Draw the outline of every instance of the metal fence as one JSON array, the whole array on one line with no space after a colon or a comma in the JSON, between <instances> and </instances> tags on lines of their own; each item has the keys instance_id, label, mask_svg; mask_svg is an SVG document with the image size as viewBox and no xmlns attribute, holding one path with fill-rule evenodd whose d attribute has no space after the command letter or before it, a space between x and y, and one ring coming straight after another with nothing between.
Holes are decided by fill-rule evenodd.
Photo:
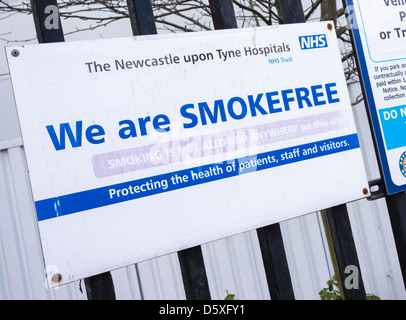
<instances>
[{"instance_id":1,"label":"metal fence","mask_svg":"<svg viewBox=\"0 0 406 320\"><path fill-rule=\"evenodd\" d=\"M366 299L367 293L372 291L366 289L365 282L374 290L384 285L390 299L404 298L404 283L406 269L405 230L406 201L404 192L393 196L388 196L369 202L365 200L350 204L345 204L289 221L275 224L256 230L212 243L187 249L161 258L144 262L118 270L90 277L72 285L63 286L63 299L115 299L124 297L134 299L177 299L200 300L219 299L228 292L236 294L238 298L284 300L317 298L318 292L314 284L320 285L320 278L329 278L334 274L343 281L349 276L348 266L352 266L357 273L357 286L341 286L345 299ZM1 296L11 299L17 298L13 292L24 292L23 297L29 299L57 299L58 291L43 291L44 279L39 277L33 283L31 270L36 269L35 274L40 274L43 267L37 257L41 255L33 202L30 196L29 181L21 141L17 139L4 144L0 149L1 176L0 189L5 201L1 206L1 263L0 282L4 284L0 292ZM157 34L156 27L150 0L127 0L133 35ZM46 27L47 5L58 6L56 1L39 1L31 0L37 36L40 43L63 42L64 38L62 27L55 29ZM215 29L237 28L232 0L209 0L210 8ZM284 23L305 23L301 1L280 1ZM374 269L384 270L385 284L380 276L376 278ZM375 228L373 236L363 228ZM255 292L255 295L244 296L243 291ZM218 255L226 255L228 259L218 260ZM359 214L366 211L371 219ZM20 265L16 266L9 261L18 261ZM377 185L380 181L373 181L370 186ZM4 234L12 235L6 240Z\"/></svg>"}]
</instances>

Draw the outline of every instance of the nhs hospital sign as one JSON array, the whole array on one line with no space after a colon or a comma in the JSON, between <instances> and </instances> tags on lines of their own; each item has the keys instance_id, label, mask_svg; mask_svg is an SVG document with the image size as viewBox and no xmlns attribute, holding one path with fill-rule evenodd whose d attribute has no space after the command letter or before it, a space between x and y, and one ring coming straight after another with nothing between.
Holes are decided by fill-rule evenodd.
<instances>
[{"instance_id":1,"label":"nhs hospital sign","mask_svg":"<svg viewBox=\"0 0 406 320\"><path fill-rule=\"evenodd\" d=\"M327 40L325 34L322 34L318 35L313 35L301 36L299 37L300 45L301 49L304 50L309 49L324 48L328 46Z\"/></svg>"},{"instance_id":2,"label":"nhs hospital sign","mask_svg":"<svg viewBox=\"0 0 406 320\"><path fill-rule=\"evenodd\" d=\"M193 246L368 196L368 186L335 34L327 22L319 23L197 33L7 47L7 53L30 176L45 264L58 270L60 277L49 277L51 287Z\"/></svg>"}]
</instances>

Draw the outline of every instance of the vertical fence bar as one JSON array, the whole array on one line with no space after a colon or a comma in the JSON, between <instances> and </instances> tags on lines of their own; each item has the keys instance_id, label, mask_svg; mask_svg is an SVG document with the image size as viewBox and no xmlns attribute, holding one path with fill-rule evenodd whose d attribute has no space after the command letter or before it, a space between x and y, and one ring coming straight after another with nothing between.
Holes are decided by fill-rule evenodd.
<instances>
[{"instance_id":1,"label":"vertical fence bar","mask_svg":"<svg viewBox=\"0 0 406 320\"><path fill-rule=\"evenodd\" d=\"M177 253L181 271L185 294L187 300L211 300L211 296L206 272L202 251L201 246L194 247L179 251Z\"/></svg>"},{"instance_id":2,"label":"vertical fence bar","mask_svg":"<svg viewBox=\"0 0 406 320\"><path fill-rule=\"evenodd\" d=\"M385 189L385 198L394 238L397 252L402 274L404 285L406 289L406 193L402 192L392 195L387 195ZM365 87L362 78L360 81L365 103L366 111L368 118L369 126L373 139L375 154L378 160L380 157L373 127L373 123L368 105L368 101ZM350 31L352 46L357 57L356 60L357 69L361 70L357 52L352 27ZM342 3L346 13L346 18L348 18L349 12L347 9L347 0L343 0ZM381 177L384 176L382 167L379 160L378 163Z\"/></svg>"},{"instance_id":3,"label":"vertical fence bar","mask_svg":"<svg viewBox=\"0 0 406 320\"><path fill-rule=\"evenodd\" d=\"M272 300L293 300L295 299L293 287L292 283L281 231L279 223L256 230L257 231L262 255L264 262L265 271L269 289ZM301 1L295 0L284 0L279 2L284 24L293 23L300 23L305 22L305 18Z\"/></svg>"},{"instance_id":4,"label":"vertical fence bar","mask_svg":"<svg viewBox=\"0 0 406 320\"><path fill-rule=\"evenodd\" d=\"M206 272L201 246L194 247L183 250L177 252L178 258L180 265L184 288L187 300L211 300L211 296Z\"/></svg>"},{"instance_id":5,"label":"vertical fence bar","mask_svg":"<svg viewBox=\"0 0 406 320\"><path fill-rule=\"evenodd\" d=\"M213 22L215 29L228 29L237 28L237 23L234 10L233 4L231 0L225 0L221 1L215 0L209 0L210 9Z\"/></svg>"},{"instance_id":6,"label":"vertical fence bar","mask_svg":"<svg viewBox=\"0 0 406 320\"><path fill-rule=\"evenodd\" d=\"M84 279L88 300L116 300L115 290L113 281L110 272L107 272L92 276Z\"/></svg>"},{"instance_id":7,"label":"vertical fence bar","mask_svg":"<svg viewBox=\"0 0 406 320\"><path fill-rule=\"evenodd\" d=\"M178 252L178 257L180 265L185 292L187 300L209 300L211 299L201 246L191 248L187 249ZM150 0L127 0L133 35L140 35L157 34L156 25L152 5Z\"/></svg>"},{"instance_id":8,"label":"vertical fence bar","mask_svg":"<svg viewBox=\"0 0 406 320\"><path fill-rule=\"evenodd\" d=\"M294 296L292 284L281 232L279 223L273 225L258 229L257 232L258 237L269 290L272 300L293 300ZM232 0L211 0L209 1L213 22L215 29L220 29L237 28L237 22L234 11Z\"/></svg>"},{"instance_id":9,"label":"vertical fence bar","mask_svg":"<svg viewBox=\"0 0 406 320\"><path fill-rule=\"evenodd\" d=\"M359 278L358 289L346 289L344 285L343 292L345 299L352 299L356 300L361 299L366 299L365 291L358 260L357 254L349 220L347 206L344 204L326 210L326 214L335 253L340 274L339 273L340 279L345 279L345 268L350 265L356 267L359 273ZM305 22L305 18L302 4L300 0L287 0L283 1L280 1L280 7L282 14L284 23L301 23Z\"/></svg>"},{"instance_id":10,"label":"vertical fence bar","mask_svg":"<svg viewBox=\"0 0 406 320\"><path fill-rule=\"evenodd\" d=\"M257 233L259 241L263 262L269 290L272 300L294 300L295 298L288 264L285 250L281 231L279 222L262 228L257 229Z\"/></svg>"},{"instance_id":11,"label":"vertical fence bar","mask_svg":"<svg viewBox=\"0 0 406 320\"><path fill-rule=\"evenodd\" d=\"M343 204L326 210L326 215L328 223L328 227L331 235L339 273L339 279L341 279L341 287L345 300L366 300L366 295L361 273L357 254L353 237L346 204ZM358 279L358 281L348 288L346 285L343 285L343 280L350 274L346 274L345 271L348 266L354 266L357 268L353 271L358 273L354 279Z\"/></svg>"},{"instance_id":12,"label":"vertical fence bar","mask_svg":"<svg viewBox=\"0 0 406 320\"><path fill-rule=\"evenodd\" d=\"M211 297L205 268L201 246L197 246L184 250L178 252L178 256L182 273L182 277L184 285L184 288L187 300L211 300Z\"/></svg>"},{"instance_id":13,"label":"vertical fence bar","mask_svg":"<svg viewBox=\"0 0 406 320\"><path fill-rule=\"evenodd\" d=\"M283 18L283 23L285 24L298 23L302 23L306 22L305 18L302 4L301 0L281 0L280 2L279 0L280 8Z\"/></svg>"},{"instance_id":14,"label":"vertical fence bar","mask_svg":"<svg viewBox=\"0 0 406 320\"><path fill-rule=\"evenodd\" d=\"M186 296L187 300L210 300L211 298L206 271L205 269L202 251L200 246L194 247L178 252L178 256L182 272L182 276L184 284ZM217 1L208 0L215 29L232 28L236 28L235 17L232 2L227 0L222 1L221 4Z\"/></svg>"},{"instance_id":15,"label":"vertical fence bar","mask_svg":"<svg viewBox=\"0 0 406 320\"><path fill-rule=\"evenodd\" d=\"M116 300L115 291L112 278L110 272L106 272L104 273L100 274L84 279L88 300Z\"/></svg>"},{"instance_id":16,"label":"vertical fence bar","mask_svg":"<svg viewBox=\"0 0 406 320\"><path fill-rule=\"evenodd\" d=\"M128 9L130 18L133 35L142 35L157 34L157 31L151 3L151 0L127 0Z\"/></svg>"},{"instance_id":17,"label":"vertical fence bar","mask_svg":"<svg viewBox=\"0 0 406 320\"><path fill-rule=\"evenodd\" d=\"M64 37L63 30L61 24L60 17L56 0L48 0L44 1L38 0L31 0L31 5L36 31L37 36L39 43L64 42ZM57 17L57 21L54 21L55 17Z\"/></svg>"},{"instance_id":18,"label":"vertical fence bar","mask_svg":"<svg viewBox=\"0 0 406 320\"><path fill-rule=\"evenodd\" d=\"M38 42L43 43L64 42L64 38L63 29L61 24L59 12L56 0L31 0L31 4ZM106 299L115 300L115 296L114 285L110 273L105 273L85 279L86 291L89 300Z\"/></svg>"}]
</instances>

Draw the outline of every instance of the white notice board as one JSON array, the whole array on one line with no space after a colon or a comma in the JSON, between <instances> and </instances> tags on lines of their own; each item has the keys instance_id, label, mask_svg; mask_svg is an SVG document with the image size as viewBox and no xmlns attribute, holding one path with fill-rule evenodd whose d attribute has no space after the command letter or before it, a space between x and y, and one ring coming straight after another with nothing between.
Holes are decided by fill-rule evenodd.
<instances>
[{"instance_id":1,"label":"white notice board","mask_svg":"<svg viewBox=\"0 0 406 320\"><path fill-rule=\"evenodd\" d=\"M179 250L368 196L367 182L335 33L325 22L269 28L229 30L177 35L154 36L8 47L7 52L37 214L45 264L60 274L49 281L51 287Z\"/></svg>"},{"instance_id":2,"label":"white notice board","mask_svg":"<svg viewBox=\"0 0 406 320\"><path fill-rule=\"evenodd\" d=\"M406 190L406 5L406 1L378 0L371 1L347 0L347 8L353 32L355 47L359 63L366 98L371 118L383 176L388 194L392 194Z\"/></svg>"}]
</instances>

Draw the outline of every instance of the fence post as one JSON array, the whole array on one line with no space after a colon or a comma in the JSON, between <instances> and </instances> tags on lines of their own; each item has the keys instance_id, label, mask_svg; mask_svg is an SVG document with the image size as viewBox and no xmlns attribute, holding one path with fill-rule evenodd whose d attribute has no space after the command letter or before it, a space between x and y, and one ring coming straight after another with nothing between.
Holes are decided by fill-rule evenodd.
<instances>
[{"instance_id":1,"label":"fence post","mask_svg":"<svg viewBox=\"0 0 406 320\"><path fill-rule=\"evenodd\" d=\"M342 282L340 287L343 291L344 298L347 300L366 300L366 295L361 273L357 254L353 237L346 204L343 204L326 210L327 223L331 236L339 274L337 275L337 281ZM351 275L356 282L349 281L350 286L346 284L345 278L350 276ZM352 273L346 271L349 266Z\"/></svg>"},{"instance_id":2,"label":"fence post","mask_svg":"<svg viewBox=\"0 0 406 320\"><path fill-rule=\"evenodd\" d=\"M281 232L279 223L273 225L258 229L257 232L258 237L269 290L272 300L294 300L294 295L290 275ZM237 28L237 22L234 11L232 0L210 0L209 2L213 21L215 29L220 29Z\"/></svg>"},{"instance_id":3,"label":"fence post","mask_svg":"<svg viewBox=\"0 0 406 320\"><path fill-rule=\"evenodd\" d=\"M42 1L38 0L31 0L31 5L36 32L39 43L64 42L64 37L63 30L61 24L60 17L56 0L46 0ZM55 17L58 19L55 21Z\"/></svg>"},{"instance_id":4,"label":"fence post","mask_svg":"<svg viewBox=\"0 0 406 320\"><path fill-rule=\"evenodd\" d=\"M38 41L41 43L64 42L64 36L57 4L57 0L31 0L31 5ZM110 273L109 272L84 279L87 295L89 300L104 299L115 300L114 285Z\"/></svg>"},{"instance_id":5,"label":"fence post","mask_svg":"<svg viewBox=\"0 0 406 320\"><path fill-rule=\"evenodd\" d=\"M366 296L361 274L355 245L352 234L347 208L345 204L340 205L326 210L327 221L333 244L336 259L340 274L338 275L339 279L344 279L345 275L345 270L347 266L355 266L358 271L358 289L346 289L344 285L343 292L345 299L366 299ZM284 24L295 23L304 23L305 19L302 2L298 0L287 0L283 1L280 1L280 7L282 14Z\"/></svg>"},{"instance_id":6,"label":"fence post","mask_svg":"<svg viewBox=\"0 0 406 320\"><path fill-rule=\"evenodd\" d=\"M215 29L228 29L237 28L237 23L234 10L233 3L231 0L217 1L219 0L209 0L210 9L213 22Z\"/></svg>"},{"instance_id":7,"label":"fence post","mask_svg":"<svg viewBox=\"0 0 406 320\"><path fill-rule=\"evenodd\" d=\"M201 246L198 246L187 249L178 252L178 257L180 264L186 297L187 300L211 300L211 297L205 268Z\"/></svg>"},{"instance_id":8,"label":"fence post","mask_svg":"<svg viewBox=\"0 0 406 320\"><path fill-rule=\"evenodd\" d=\"M206 272L201 246L197 246L191 248L185 249L177 252L178 258L180 265L185 294L187 300L211 300L211 296Z\"/></svg>"},{"instance_id":9,"label":"fence post","mask_svg":"<svg viewBox=\"0 0 406 320\"><path fill-rule=\"evenodd\" d=\"M127 0L128 9L129 13L129 18L130 18L133 35L142 35L157 34L157 31L151 3L151 0Z\"/></svg>"},{"instance_id":10,"label":"fence post","mask_svg":"<svg viewBox=\"0 0 406 320\"><path fill-rule=\"evenodd\" d=\"M116 300L115 291L113 281L110 272L107 272L93 276L84 279L88 300Z\"/></svg>"},{"instance_id":11,"label":"fence post","mask_svg":"<svg viewBox=\"0 0 406 320\"><path fill-rule=\"evenodd\" d=\"M305 18L302 4L301 0L281 0L283 1L279 1L280 7L281 12L283 17L283 23L285 24L298 23L304 23L306 22Z\"/></svg>"},{"instance_id":12,"label":"fence post","mask_svg":"<svg viewBox=\"0 0 406 320\"><path fill-rule=\"evenodd\" d=\"M185 293L187 300L211 300L206 272L202 253L201 246L186 249L178 252L178 257L181 270ZM157 34L156 25L152 5L150 0L127 0L133 35L140 35Z\"/></svg>"},{"instance_id":13,"label":"fence post","mask_svg":"<svg viewBox=\"0 0 406 320\"><path fill-rule=\"evenodd\" d=\"M288 264L285 250L281 231L279 222L265 227L257 229L257 234L259 241L263 262L269 290L272 300L294 300L295 298Z\"/></svg>"}]
</instances>

